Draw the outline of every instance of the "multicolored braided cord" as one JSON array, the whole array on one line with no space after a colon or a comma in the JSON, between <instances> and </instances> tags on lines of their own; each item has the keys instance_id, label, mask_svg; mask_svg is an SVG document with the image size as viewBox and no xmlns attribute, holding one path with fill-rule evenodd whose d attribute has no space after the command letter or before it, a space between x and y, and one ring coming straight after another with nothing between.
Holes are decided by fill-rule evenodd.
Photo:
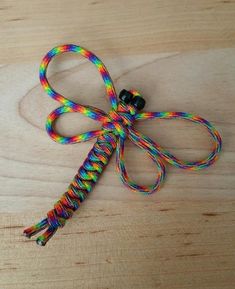
<instances>
[{"instance_id":1,"label":"multicolored braided cord","mask_svg":"<svg viewBox=\"0 0 235 289\"><path fill-rule=\"evenodd\" d=\"M104 168L107 164L112 154L116 150L116 159L117 169L124 184L131 189L139 192L145 195L151 194L159 188L163 181L166 173L165 168L164 161L179 168L191 170L198 170L209 166L216 161L222 146L222 141L219 133L213 125L206 120L198 116L184 112L138 112L138 109L130 103L126 103L123 101L118 101L113 82L106 67L98 57L91 52L77 45L70 44L56 47L49 51L43 59L40 68L40 80L43 87L49 96L63 105L51 112L47 119L46 125L46 129L50 137L55 141L62 144L69 144L83 142L97 137L97 140L84 162L78 171L68 189L54 206L54 208L47 213L47 217L35 225L24 230L24 235L30 238L32 236L43 230L46 230L35 240L38 244L44 246L47 242L55 233L59 227L63 227L67 219L71 218L73 214L79 207L97 181ZM83 56L95 64L103 79L105 86L106 92L111 104L111 111L107 113L95 107L82 105L68 99L54 90L51 86L46 76L47 67L53 57L65 52L74 52ZM184 161L179 159L148 137L136 130L133 126L135 121L148 119L184 119L204 126L212 137L214 144L211 152L208 157L202 160L193 162ZM142 186L135 183L129 177L125 166L124 155L124 145L127 137L136 145L145 151L149 157L153 160L157 167L157 174L155 183L150 186ZM87 132L77 135L69 137L62 136L55 131L54 123L63 113L78 112L101 123L101 129ZM131 90L133 97L139 97L140 95L137 91Z\"/></svg>"}]
</instances>

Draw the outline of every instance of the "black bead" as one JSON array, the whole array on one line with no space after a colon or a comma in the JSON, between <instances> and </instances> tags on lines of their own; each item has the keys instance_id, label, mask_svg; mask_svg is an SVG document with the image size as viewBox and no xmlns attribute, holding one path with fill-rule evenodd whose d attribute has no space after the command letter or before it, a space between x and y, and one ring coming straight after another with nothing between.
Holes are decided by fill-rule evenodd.
<instances>
[{"instance_id":1,"label":"black bead","mask_svg":"<svg viewBox=\"0 0 235 289\"><path fill-rule=\"evenodd\" d=\"M130 92L124 89L120 92L119 96L120 100L127 104L129 104L133 98L133 94Z\"/></svg>"},{"instance_id":2,"label":"black bead","mask_svg":"<svg viewBox=\"0 0 235 289\"><path fill-rule=\"evenodd\" d=\"M142 97L137 95L138 96L136 96L131 100L131 104L137 109L139 110L143 109L145 105L145 101L143 97L142 99Z\"/></svg>"}]
</instances>

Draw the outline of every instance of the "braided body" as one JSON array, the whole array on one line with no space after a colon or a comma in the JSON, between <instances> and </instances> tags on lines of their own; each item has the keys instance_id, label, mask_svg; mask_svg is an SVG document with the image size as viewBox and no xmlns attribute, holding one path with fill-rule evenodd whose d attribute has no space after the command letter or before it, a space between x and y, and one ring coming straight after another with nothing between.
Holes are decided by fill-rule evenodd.
<instances>
[{"instance_id":1,"label":"braided body","mask_svg":"<svg viewBox=\"0 0 235 289\"><path fill-rule=\"evenodd\" d=\"M96 142L91 150L88 155L83 164L79 169L68 189L62 196L59 201L55 203L54 208L47 213L47 218L35 225L25 230L24 232L29 238L42 230L48 228L42 235L37 238L37 243L41 245L45 245L47 241L51 238L58 228L64 226L67 219L72 218L73 212L77 210L82 202L84 201L94 185L97 181L104 168L108 163L112 154L116 147L116 137L113 133L108 133L98 137Z\"/></svg>"},{"instance_id":2,"label":"braided body","mask_svg":"<svg viewBox=\"0 0 235 289\"><path fill-rule=\"evenodd\" d=\"M54 208L47 213L47 217L35 225L24 230L25 236L30 237L45 229L45 232L37 238L38 245L45 245L59 227L63 227L67 219L72 218L73 212L78 209L80 205L89 193L107 164L113 152L116 150L116 159L117 169L120 175L121 180L127 187L144 195L149 195L159 189L166 176L165 162L182 169L197 170L205 168L214 163L217 159L222 147L222 141L219 133L213 125L205 119L195 115L184 112L137 112L144 107L145 102L139 93L135 90L127 91L123 90L120 94L121 101L118 101L112 80L106 68L99 58L89 51L77 45L70 44L53 48L43 59L40 68L40 80L42 85L50 97L56 100L63 105L51 112L47 119L46 125L46 129L50 137L55 141L62 144L72 144L97 138L97 140L84 162L78 171L68 189L54 206ZM95 107L82 105L74 102L68 99L55 91L50 85L46 76L47 67L53 57L61 53L71 51L80 54L88 59L96 65L104 81L107 94L111 104L111 110L107 113ZM212 138L214 144L211 152L205 159L196 161L186 161L179 159L148 137L137 131L133 126L136 121L148 119L181 119L193 122L202 126L207 130ZM125 166L124 149L125 139L128 138L137 146L146 152L149 157L153 160L157 168L156 180L154 184L150 186L142 186L137 184L130 179ZM55 122L63 113L78 112L92 119L99 121L102 125L101 129L87 132L77 135L69 137L62 136L55 131L54 126Z\"/></svg>"}]
</instances>

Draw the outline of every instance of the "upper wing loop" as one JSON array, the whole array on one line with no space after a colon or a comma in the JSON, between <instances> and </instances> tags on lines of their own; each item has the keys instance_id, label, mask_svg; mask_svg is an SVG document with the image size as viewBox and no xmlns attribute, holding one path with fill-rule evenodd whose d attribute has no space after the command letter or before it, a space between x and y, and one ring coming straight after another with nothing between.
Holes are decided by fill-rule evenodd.
<instances>
[{"instance_id":1,"label":"upper wing loop","mask_svg":"<svg viewBox=\"0 0 235 289\"><path fill-rule=\"evenodd\" d=\"M194 170L198 170L207 167L216 161L221 150L222 146L222 140L220 135L216 128L209 122L201 117L191 114L184 112L142 112L144 113L139 113L135 116L136 120L155 119L181 119L188 120L195 123L199 124L206 128L209 133L213 139L214 143L211 153L204 159L197 161L186 161L179 159L172 154L168 151L163 148L156 142L145 136L144 137L151 145L151 149L153 154L155 153L161 156L162 159L175 166L184 169Z\"/></svg>"}]
</instances>

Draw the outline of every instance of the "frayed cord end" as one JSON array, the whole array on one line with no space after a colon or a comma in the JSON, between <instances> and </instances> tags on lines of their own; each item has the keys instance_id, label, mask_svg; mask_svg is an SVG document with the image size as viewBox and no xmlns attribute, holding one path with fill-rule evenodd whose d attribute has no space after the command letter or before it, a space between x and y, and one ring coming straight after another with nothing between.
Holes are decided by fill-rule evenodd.
<instances>
[{"instance_id":1,"label":"frayed cord end","mask_svg":"<svg viewBox=\"0 0 235 289\"><path fill-rule=\"evenodd\" d=\"M25 229L23 233L25 237L30 238L38 233L43 230L47 228L47 230L41 235L36 239L36 243L41 246L45 246L46 244L49 240L55 233L57 230L57 228L55 228L49 225L48 220L46 217L45 219L44 219L38 223L37 224Z\"/></svg>"},{"instance_id":2,"label":"frayed cord end","mask_svg":"<svg viewBox=\"0 0 235 289\"><path fill-rule=\"evenodd\" d=\"M36 239L36 243L41 246L45 246L46 244L49 240L55 233L57 230L58 229L51 226L49 226L47 230L41 235Z\"/></svg>"},{"instance_id":3,"label":"frayed cord end","mask_svg":"<svg viewBox=\"0 0 235 289\"><path fill-rule=\"evenodd\" d=\"M30 238L47 227L49 226L47 218L44 219L38 223L30 227L25 229L23 233L25 237Z\"/></svg>"}]
</instances>

